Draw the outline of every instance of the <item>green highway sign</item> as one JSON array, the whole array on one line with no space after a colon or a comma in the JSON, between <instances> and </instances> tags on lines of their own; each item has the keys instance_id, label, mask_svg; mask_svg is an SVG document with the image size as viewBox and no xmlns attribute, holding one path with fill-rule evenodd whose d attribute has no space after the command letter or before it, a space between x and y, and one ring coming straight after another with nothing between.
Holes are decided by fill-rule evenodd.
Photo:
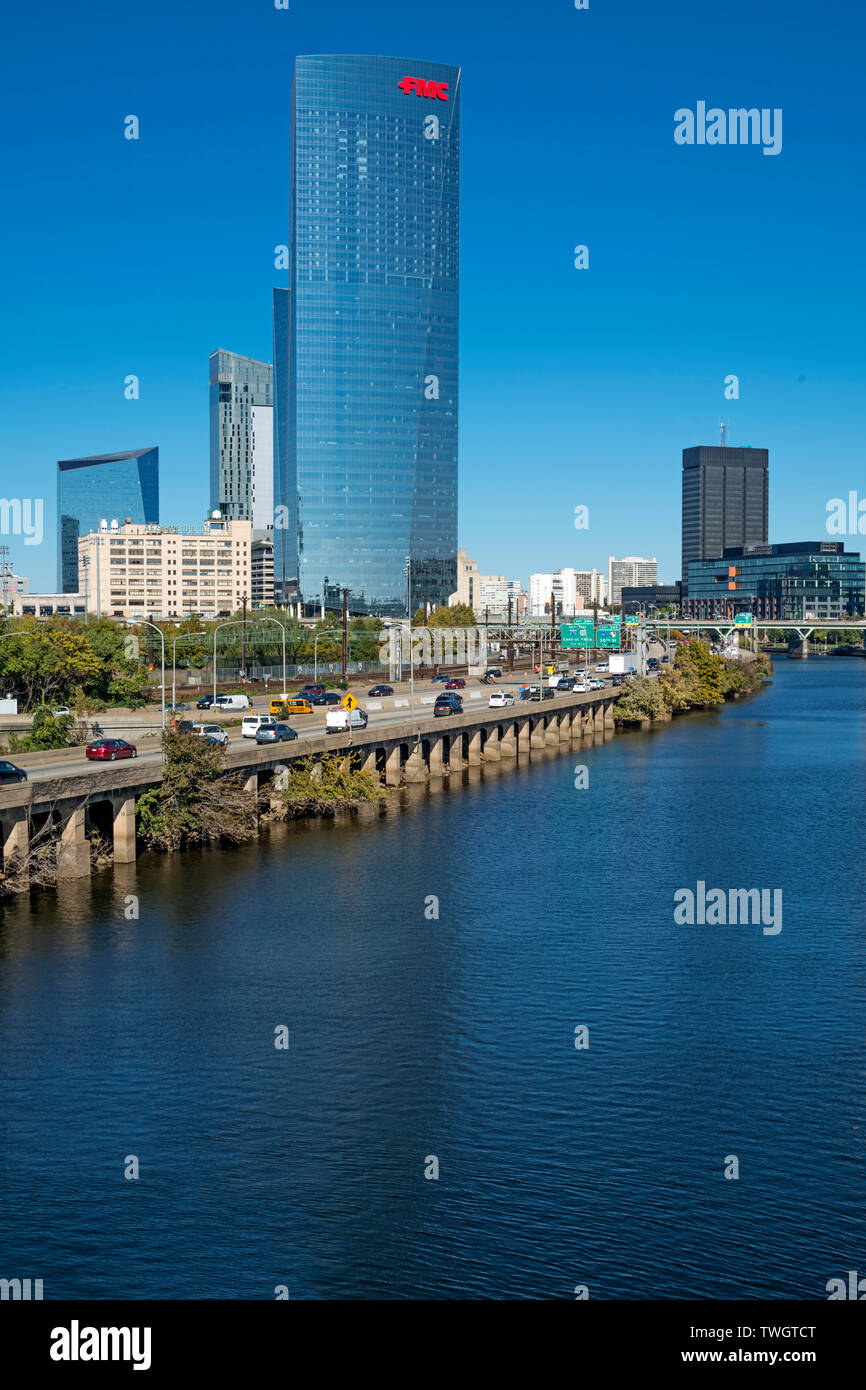
<instances>
[{"instance_id":1,"label":"green highway sign","mask_svg":"<svg viewBox=\"0 0 866 1390\"><path fill-rule=\"evenodd\" d=\"M594 626L592 617L585 619L579 619L574 622L561 625L560 634L561 647L566 648L592 647L594 643Z\"/></svg>"},{"instance_id":2,"label":"green highway sign","mask_svg":"<svg viewBox=\"0 0 866 1390\"><path fill-rule=\"evenodd\" d=\"M621 638L619 623L615 625L609 624L604 626L599 626L596 631L596 646L601 649L619 649Z\"/></svg>"},{"instance_id":3,"label":"green highway sign","mask_svg":"<svg viewBox=\"0 0 866 1390\"><path fill-rule=\"evenodd\" d=\"M639 625L640 621L640 615L626 615L625 620L625 624L629 626Z\"/></svg>"},{"instance_id":4,"label":"green highway sign","mask_svg":"<svg viewBox=\"0 0 866 1390\"><path fill-rule=\"evenodd\" d=\"M734 620L734 624L743 626L752 624L753 620L752 614L748 613L742 613L735 616Z\"/></svg>"}]
</instances>

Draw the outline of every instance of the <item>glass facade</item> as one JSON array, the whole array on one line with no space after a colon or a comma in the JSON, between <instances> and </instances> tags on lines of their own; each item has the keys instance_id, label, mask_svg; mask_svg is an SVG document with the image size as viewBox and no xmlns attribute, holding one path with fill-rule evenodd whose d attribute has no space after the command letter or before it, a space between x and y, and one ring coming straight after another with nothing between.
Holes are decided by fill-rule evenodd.
<instances>
[{"instance_id":1,"label":"glass facade","mask_svg":"<svg viewBox=\"0 0 866 1390\"><path fill-rule=\"evenodd\" d=\"M349 588L351 609L398 615L426 600L444 604L456 586L458 371L459 69L440 64L386 57L329 56L297 58L292 89L290 283L284 303L288 330L285 456L274 502L285 507L288 525L279 543L276 582L296 576L304 602L332 602L341 588Z\"/></svg>"},{"instance_id":2,"label":"glass facade","mask_svg":"<svg viewBox=\"0 0 866 1390\"><path fill-rule=\"evenodd\" d=\"M252 456L252 407L257 406L272 407L273 369L270 364L219 349L209 357L210 425L210 508L219 509L225 518L232 520L252 520L251 480Z\"/></svg>"},{"instance_id":3,"label":"glass facade","mask_svg":"<svg viewBox=\"0 0 866 1390\"><path fill-rule=\"evenodd\" d=\"M98 529L102 520L159 524L159 450L154 448L58 462L58 588L63 593L76 593L79 588L78 538Z\"/></svg>"},{"instance_id":4,"label":"glass facade","mask_svg":"<svg viewBox=\"0 0 866 1390\"><path fill-rule=\"evenodd\" d=\"M691 562L688 597L683 603L684 617L732 617L741 612L751 612L758 617L783 620L832 619L864 614L866 566L857 552L845 552L843 542L819 541L729 548L720 559Z\"/></svg>"},{"instance_id":5,"label":"glass facade","mask_svg":"<svg viewBox=\"0 0 866 1390\"><path fill-rule=\"evenodd\" d=\"M764 449L697 446L683 450L682 501L682 580L686 592L691 561L718 558L727 547L738 547L768 543L768 451Z\"/></svg>"},{"instance_id":6,"label":"glass facade","mask_svg":"<svg viewBox=\"0 0 866 1390\"><path fill-rule=\"evenodd\" d=\"M274 395L274 590L276 603L283 604L296 597L298 589L298 558L297 535L298 518L296 481L289 487L288 451L289 441L288 391L289 387L289 315L290 293L285 289L273 289Z\"/></svg>"}]
</instances>

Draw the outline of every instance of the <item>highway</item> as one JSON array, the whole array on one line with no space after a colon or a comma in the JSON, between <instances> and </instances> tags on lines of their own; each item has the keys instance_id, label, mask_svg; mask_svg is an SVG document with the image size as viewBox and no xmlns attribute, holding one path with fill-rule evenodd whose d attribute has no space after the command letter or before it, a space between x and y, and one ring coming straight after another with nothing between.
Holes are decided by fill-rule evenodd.
<instances>
[{"instance_id":1,"label":"highway","mask_svg":"<svg viewBox=\"0 0 866 1390\"><path fill-rule=\"evenodd\" d=\"M47 754L2 755L27 771L29 781L36 782L67 776L80 776L104 771L111 763L87 760L82 749L60 750L46 761ZM390 725L404 724L410 715L410 691L408 681L395 688L395 696L373 699L355 690L361 706L367 711L370 729L386 728ZM464 698L464 713L489 708L489 696L495 688L510 689L516 694L519 684L537 683L538 677L533 674L528 676L505 678L494 685L481 685L478 680L467 681L466 689L459 692ZM193 710L180 716L197 722L229 724L230 720L238 723L229 728L228 765L232 763L232 752L253 744L254 740L242 738L238 714L222 718L209 711ZM291 716L289 722L303 742L320 736L324 733L327 707L318 705L310 715ZM431 718L435 697L445 686L426 680L415 682L414 709L418 717ZM138 750L137 764L146 766L162 762L160 737L149 735L140 739L130 736ZM252 699L252 713L267 713L272 694ZM514 710L526 709L527 705L515 700ZM108 711L105 723L109 723L112 713ZM297 750L298 742L292 741L291 748ZM130 760L122 760L118 765L127 765Z\"/></svg>"}]
</instances>

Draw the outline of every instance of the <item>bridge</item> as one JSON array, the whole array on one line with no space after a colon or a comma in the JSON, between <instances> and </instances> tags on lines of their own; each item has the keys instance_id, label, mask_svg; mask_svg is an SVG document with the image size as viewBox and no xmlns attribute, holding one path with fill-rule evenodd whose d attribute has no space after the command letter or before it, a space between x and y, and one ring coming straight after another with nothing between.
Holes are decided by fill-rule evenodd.
<instances>
[{"instance_id":1,"label":"bridge","mask_svg":"<svg viewBox=\"0 0 866 1390\"><path fill-rule=\"evenodd\" d=\"M485 762L525 762L549 748L567 749L584 740L613 735L615 694L610 689L580 694L558 693L554 699L522 703L500 710L474 710L445 718L423 717L370 726L366 730L336 735L317 734L289 744L240 746L228 749L224 774L240 774L251 797L255 797L300 759L340 752L350 766L367 770L388 788L434 780ZM49 823L59 831L58 878L77 878L91 874L89 830L95 828L108 834L116 863L131 863L137 856L136 798L162 781L162 762L137 759L94 768L88 764L72 775L50 776L0 790L0 827L4 867L13 856L27 857L32 835Z\"/></svg>"}]
</instances>

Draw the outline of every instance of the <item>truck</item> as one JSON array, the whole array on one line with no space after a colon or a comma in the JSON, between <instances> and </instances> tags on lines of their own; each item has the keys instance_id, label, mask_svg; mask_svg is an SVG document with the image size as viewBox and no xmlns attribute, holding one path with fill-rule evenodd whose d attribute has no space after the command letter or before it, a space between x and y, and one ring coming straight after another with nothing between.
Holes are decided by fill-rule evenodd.
<instances>
[{"instance_id":1,"label":"truck","mask_svg":"<svg viewBox=\"0 0 866 1390\"><path fill-rule=\"evenodd\" d=\"M626 670L626 653L618 653L610 652L608 660L610 673L614 674L624 674Z\"/></svg>"}]
</instances>

